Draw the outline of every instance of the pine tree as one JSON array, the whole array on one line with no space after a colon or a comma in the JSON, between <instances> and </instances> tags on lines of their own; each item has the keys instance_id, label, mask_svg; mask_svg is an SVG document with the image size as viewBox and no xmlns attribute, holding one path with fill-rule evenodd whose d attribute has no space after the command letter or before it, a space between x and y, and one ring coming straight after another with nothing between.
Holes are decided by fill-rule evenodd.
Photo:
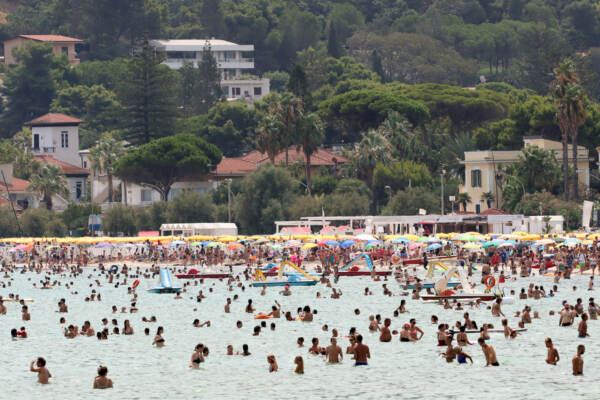
<instances>
[{"instance_id":1,"label":"pine tree","mask_svg":"<svg viewBox=\"0 0 600 400\"><path fill-rule=\"evenodd\" d=\"M343 50L341 45L338 39L337 34L334 23L330 22L329 26L328 39L327 45L328 53L331 57L340 58L343 54Z\"/></svg>"},{"instance_id":2,"label":"pine tree","mask_svg":"<svg viewBox=\"0 0 600 400\"><path fill-rule=\"evenodd\" d=\"M225 35L225 31L226 25L223 10L221 6L221 0L203 0L201 10L199 14L201 23L209 37L221 37Z\"/></svg>"},{"instance_id":3,"label":"pine tree","mask_svg":"<svg viewBox=\"0 0 600 400\"><path fill-rule=\"evenodd\" d=\"M217 62L212 53L210 43L207 41L203 49L202 55L202 59L198 64L198 81L195 89L196 93L195 97L196 101L195 108L197 113L206 113L210 108L223 99L223 91L220 84L221 79L221 75L218 67Z\"/></svg>"},{"instance_id":4,"label":"pine tree","mask_svg":"<svg viewBox=\"0 0 600 400\"><path fill-rule=\"evenodd\" d=\"M196 96L198 80L198 70L192 62L184 61L183 65L178 71L179 75L180 93L180 103L182 107L184 117L191 117L194 113L194 106L196 102L195 96Z\"/></svg>"},{"instance_id":5,"label":"pine tree","mask_svg":"<svg viewBox=\"0 0 600 400\"><path fill-rule=\"evenodd\" d=\"M164 54L158 53L145 41L140 52L128 60L126 79L121 83L119 93L120 100L125 109L126 140L134 144L147 143L153 139L166 136L172 134L175 120L177 114L175 73L166 66L160 64L164 59Z\"/></svg>"}]
</instances>

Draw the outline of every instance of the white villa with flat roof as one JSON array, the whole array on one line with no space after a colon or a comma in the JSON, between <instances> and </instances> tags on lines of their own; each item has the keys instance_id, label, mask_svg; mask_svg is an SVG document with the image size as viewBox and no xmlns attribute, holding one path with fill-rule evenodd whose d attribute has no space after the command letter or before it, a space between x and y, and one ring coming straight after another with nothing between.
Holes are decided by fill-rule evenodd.
<instances>
[{"instance_id":1,"label":"white villa with flat roof","mask_svg":"<svg viewBox=\"0 0 600 400\"><path fill-rule=\"evenodd\" d=\"M242 45L222 40L212 39L208 40L198 39L176 39L172 40L151 40L150 45L166 53L165 64L174 69L180 69L186 60L195 64L201 61L202 53L206 46L209 45L212 53L216 60L222 77L221 85L227 98L233 100L242 98L259 99L268 94L270 90L270 79L253 79L248 77L254 68L254 45Z\"/></svg>"}]
</instances>

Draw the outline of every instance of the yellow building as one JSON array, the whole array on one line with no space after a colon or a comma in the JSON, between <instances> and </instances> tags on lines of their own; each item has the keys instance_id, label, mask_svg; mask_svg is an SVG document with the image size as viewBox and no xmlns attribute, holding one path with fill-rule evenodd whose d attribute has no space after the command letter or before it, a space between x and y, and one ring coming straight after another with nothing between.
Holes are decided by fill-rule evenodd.
<instances>
[{"instance_id":1,"label":"yellow building","mask_svg":"<svg viewBox=\"0 0 600 400\"><path fill-rule=\"evenodd\" d=\"M51 45L55 55L66 55L70 64L75 65L80 62L74 45L83 43L83 41L79 39L60 35L19 35L17 37L4 41L4 63L8 65L17 63L14 54L14 49L21 48L32 42L43 42Z\"/></svg>"},{"instance_id":2,"label":"yellow building","mask_svg":"<svg viewBox=\"0 0 600 400\"><path fill-rule=\"evenodd\" d=\"M485 193L491 193L494 200L490 202L491 207L502 208L502 192L500 187L501 183L497 176L500 166L506 166L516 162L521 154L521 150L509 151L488 151L473 151L465 152L465 158L463 162L465 169L464 185L460 185L459 192L469 194L471 202L467 204L467 211L479 213L488 209L488 202L482 198ZM544 150L554 151L558 162L562 165L562 146L560 142L548 140L541 137L533 136L524 138L524 146L536 146ZM578 146L577 159L579 182L586 186L590 185L589 152L584 146ZM568 146L568 153L569 165L572 165L572 145Z\"/></svg>"}]
</instances>

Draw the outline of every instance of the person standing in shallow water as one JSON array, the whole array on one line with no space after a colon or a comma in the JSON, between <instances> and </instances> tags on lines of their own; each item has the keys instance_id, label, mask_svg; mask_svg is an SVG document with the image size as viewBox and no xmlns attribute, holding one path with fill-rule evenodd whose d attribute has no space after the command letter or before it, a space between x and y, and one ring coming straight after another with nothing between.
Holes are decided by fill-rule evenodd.
<instances>
[{"instance_id":1,"label":"person standing in shallow water","mask_svg":"<svg viewBox=\"0 0 600 400\"><path fill-rule=\"evenodd\" d=\"M99 366L98 371L98 376L95 377L93 387L95 389L103 389L112 388L114 387L113 382L112 380L107 377L108 369L106 366Z\"/></svg>"},{"instance_id":2,"label":"person standing in shallow water","mask_svg":"<svg viewBox=\"0 0 600 400\"><path fill-rule=\"evenodd\" d=\"M368 365L367 359L370 358L370 351L368 346L362 343L363 339L362 335L358 334L356 338L357 343L354 348L353 351L355 363L355 366L364 366Z\"/></svg>"},{"instance_id":3,"label":"person standing in shallow water","mask_svg":"<svg viewBox=\"0 0 600 400\"><path fill-rule=\"evenodd\" d=\"M42 384L50 384L49 380L52 376L48 369L45 366L47 361L42 357L37 357L39 359L31 361L30 368L30 372L38 372L38 382ZM35 363L37 368L33 367Z\"/></svg>"},{"instance_id":4,"label":"person standing in shallow water","mask_svg":"<svg viewBox=\"0 0 600 400\"><path fill-rule=\"evenodd\" d=\"M583 360L581 356L585 353L585 346L583 345L578 345L576 354L572 361L573 375L578 376L583 375Z\"/></svg>"}]
</instances>

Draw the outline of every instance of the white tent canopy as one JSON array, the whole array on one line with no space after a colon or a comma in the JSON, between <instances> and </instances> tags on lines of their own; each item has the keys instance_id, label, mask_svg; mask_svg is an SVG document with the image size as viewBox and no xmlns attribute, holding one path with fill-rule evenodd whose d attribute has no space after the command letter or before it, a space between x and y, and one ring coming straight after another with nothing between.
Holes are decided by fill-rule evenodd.
<instances>
[{"instance_id":1,"label":"white tent canopy","mask_svg":"<svg viewBox=\"0 0 600 400\"><path fill-rule=\"evenodd\" d=\"M167 223L160 226L161 236L170 235L181 235L185 236L204 235L214 236L229 235L235 236L239 233L235 223Z\"/></svg>"}]
</instances>

